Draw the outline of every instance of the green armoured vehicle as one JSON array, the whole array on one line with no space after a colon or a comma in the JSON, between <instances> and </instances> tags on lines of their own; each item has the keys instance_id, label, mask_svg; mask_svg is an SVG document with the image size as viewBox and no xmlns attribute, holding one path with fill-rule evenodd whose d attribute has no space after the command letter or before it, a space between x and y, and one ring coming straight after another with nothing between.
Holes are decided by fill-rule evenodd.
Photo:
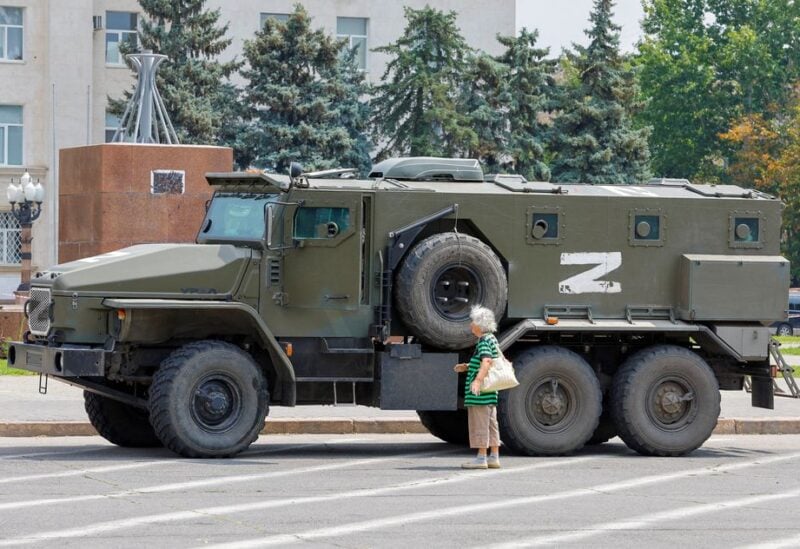
<instances>
[{"instance_id":1,"label":"green armoured vehicle","mask_svg":"<svg viewBox=\"0 0 800 549\"><path fill-rule=\"evenodd\" d=\"M468 312L477 303L493 309L500 321L499 340L515 366L521 386L502 393L498 414L503 442L512 450L533 455L559 455L619 434L628 446L645 455L682 455L700 446L710 435L719 415L720 390L742 390L746 375L751 379L752 405L773 408L769 324L785 316L790 267L779 251L782 202L753 190L667 179L637 186L551 184L511 175L484 176L476 160L404 158L377 163L368 180L356 180L345 170L303 174L296 164L289 176L254 173L207 174L215 191L194 245L141 245L56 266L34 277L28 304L29 332L9 349L10 364L84 387L88 416L102 436L122 446L164 445L182 456L229 457L248 447L262 429L269 405L356 403L388 409L417 410L424 425L436 436L455 443L467 439L461 380L452 367L471 353Z\"/></svg>"}]
</instances>

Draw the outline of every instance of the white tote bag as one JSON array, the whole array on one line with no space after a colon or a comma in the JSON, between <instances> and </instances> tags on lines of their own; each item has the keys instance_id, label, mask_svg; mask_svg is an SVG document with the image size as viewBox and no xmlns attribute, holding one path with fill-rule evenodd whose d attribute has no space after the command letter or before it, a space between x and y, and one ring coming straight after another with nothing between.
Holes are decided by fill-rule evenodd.
<instances>
[{"instance_id":1,"label":"white tote bag","mask_svg":"<svg viewBox=\"0 0 800 549\"><path fill-rule=\"evenodd\" d=\"M481 392L491 392L509 389L518 386L519 383L515 376L513 365L509 360L508 361L500 350L496 338L494 342L498 349L499 357L492 359L492 364L487 374L482 383Z\"/></svg>"}]
</instances>

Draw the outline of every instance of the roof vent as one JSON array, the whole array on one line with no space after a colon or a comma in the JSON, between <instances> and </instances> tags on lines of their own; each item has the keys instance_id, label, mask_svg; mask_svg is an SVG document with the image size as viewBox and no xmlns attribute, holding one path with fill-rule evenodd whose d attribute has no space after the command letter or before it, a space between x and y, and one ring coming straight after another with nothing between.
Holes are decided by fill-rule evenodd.
<instances>
[{"instance_id":1,"label":"roof vent","mask_svg":"<svg viewBox=\"0 0 800 549\"><path fill-rule=\"evenodd\" d=\"M404 157L385 160L373 166L369 177L405 180L445 181L456 181L483 182L484 176L478 160L474 159L460 159L429 157Z\"/></svg>"}]
</instances>

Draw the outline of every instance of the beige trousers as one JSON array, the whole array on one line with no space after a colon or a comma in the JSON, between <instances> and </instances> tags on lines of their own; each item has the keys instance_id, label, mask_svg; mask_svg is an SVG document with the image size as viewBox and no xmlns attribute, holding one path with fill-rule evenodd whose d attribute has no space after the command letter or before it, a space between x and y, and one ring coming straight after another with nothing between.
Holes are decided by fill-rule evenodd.
<instances>
[{"instance_id":1,"label":"beige trousers","mask_svg":"<svg viewBox=\"0 0 800 549\"><path fill-rule=\"evenodd\" d=\"M500 445L499 433L496 412L496 406L467 406L468 416L470 447L474 449L495 447Z\"/></svg>"}]
</instances>

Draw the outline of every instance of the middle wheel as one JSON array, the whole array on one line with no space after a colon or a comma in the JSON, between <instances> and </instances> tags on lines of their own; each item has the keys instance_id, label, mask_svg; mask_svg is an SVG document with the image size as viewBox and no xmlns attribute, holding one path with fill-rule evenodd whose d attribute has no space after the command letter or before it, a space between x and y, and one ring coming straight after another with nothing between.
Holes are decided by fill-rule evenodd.
<instances>
[{"instance_id":1,"label":"middle wheel","mask_svg":"<svg viewBox=\"0 0 800 549\"><path fill-rule=\"evenodd\" d=\"M446 349L462 349L474 344L475 339L469 329L469 314L472 307L480 305L491 309L498 320L504 315L507 299L507 280L502 264L491 248L476 238L456 233L441 233L422 240L408 253L398 273L395 296L399 314L412 333L425 342Z\"/></svg>"},{"instance_id":2,"label":"middle wheel","mask_svg":"<svg viewBox=\"0 0 800 549\"><path fill-rule=\"evenodd\" d=\"M599 381L588 363L576 353L561 347L547 346L527 350L513 360L520 386L500 393L498 416L501 438L504 444L515 451L530 455L560 455L579 449L588 441L597 428L602 409L602 394Z\"/></svg>"}]
</instances>

